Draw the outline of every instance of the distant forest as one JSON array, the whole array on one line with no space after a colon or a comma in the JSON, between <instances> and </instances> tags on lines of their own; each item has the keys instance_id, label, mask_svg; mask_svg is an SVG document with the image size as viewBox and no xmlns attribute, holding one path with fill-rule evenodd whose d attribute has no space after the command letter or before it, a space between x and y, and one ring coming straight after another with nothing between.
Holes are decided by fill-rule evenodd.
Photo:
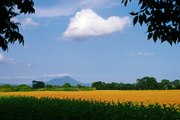
<instances>
[{"instance_id":1,"label":"distant forest","mask_svg":"<svg viewBox=\"0 0 180 120\"><path fill-rule=\"evenodd\" d=\"M96 90L167 90L176 89L180 89L180 80L178 79L175 80L170 82L169 80L165 79L161 80L161 82L157 82L157 80L153 77L144 77L141 79L137 79L137 82L135 83L121 83L123 82L118 83L114 82L110 83L106 83L101 81L93 82L91 86L91 88L96 88ZM47 87L47 88L58 87L66 88L71 87L75 87L82 88L87 86L78 85L76 86L71 86L70 83L66 83L62 86L58 86L46 85L41 81L32 81L33 85L32 87L34 88L38 88Z\"/></svg>"},{"instance_id":2,"label":"distant forest","mask_svg":"<svg viewBox=\"0 0 180 120\"><path fill-rule=\"evenodd\" d=\"M114 82L110 83L106 83L101 81L93 82L91 86L91 87L78 84L76 86L72 86L71 83L65 83L65 84L61 86L57 85L46 84L42 81L38 81L34 80L32 82L32 87L31 87L27 85L23 84L16 86L12 86L8 84L2 85L0 87L0 92L20 91L48 91L46 90L55 91L84 91L99 90L167 90L180 89L180 80L178 79L175 80L170 82L169 80L165 79L161 80L161 82L157 82L157 80L153 77L144 77L141 79L137 79L137 82L135 83L121 83L123 82L118 83Z\"/></svg>"},{"instance_id":3,"label":"distant forest","mask_svg":"<svg viewBox=\"0 0 180 120\"><path fill-rule=\"evenodd\" d=\"M100 82L102 81L94 82L93 82L91 87L95 87L97 91L98 90L167 90L176 89L180 89L180 80L178 79L175 80L170 82L169 80L165 79L161 80L161 82L157 82L157 80L153 77L144 77L141 79L137 79L137 82L132 84L130 83L121 83L123 82L118 83L114 82L110 83Z\"/></svg>"}]
</instances>

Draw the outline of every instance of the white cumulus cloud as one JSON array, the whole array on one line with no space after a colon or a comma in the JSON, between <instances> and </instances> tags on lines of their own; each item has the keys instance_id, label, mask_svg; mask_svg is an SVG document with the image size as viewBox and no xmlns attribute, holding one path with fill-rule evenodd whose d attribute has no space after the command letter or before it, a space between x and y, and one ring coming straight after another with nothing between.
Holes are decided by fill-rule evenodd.
<instances>
[{"instance_id":1,"label":"white cumulus cloud","mask_svg":"<svg viewBox=\"0 0 180 120\"><path fill-rule=\"evenodd\" d=\"M36 27L39 23L33 21L32 18L24 18L26 19L22 20L22 26L23 30L25 30L27 26L32 26Z\"/></svg>"},{"instance_id":2,"label":"white cumulus cloud","mask_svg":"<svg viewBox=\"0 0 180 120\"><path fill-rule=\"evenodd\" d=\"M126 27L130 27L130 23L131 23L130 17L128 17L126 16L121 18L116 16L109 17L108 19L104 19L100 16L99 16L90 9L84 9L86 10L81 10L81 11L76 13L75 17L70 18L70 22L68 27L64 33L63 32L63 37L64 39L69 41L76 40L81 40L87 38L91 36L99 36L103 35L110 34L117 31L123 31Z\"/></svg>"}]
</instances>

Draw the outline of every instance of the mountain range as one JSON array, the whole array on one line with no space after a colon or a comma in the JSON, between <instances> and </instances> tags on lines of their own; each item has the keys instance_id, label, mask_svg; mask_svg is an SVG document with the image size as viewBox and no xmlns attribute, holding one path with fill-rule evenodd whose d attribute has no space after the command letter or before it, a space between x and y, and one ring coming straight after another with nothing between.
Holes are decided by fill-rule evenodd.
<instances>
[{"instance_id":1,"label":"mountain range","mask_svg":"<svg viewBox=\"0 0 180 120\"><path fill-rule=\"evenodd\" d=\"M91 86L91 83L83 83L76 80L68 76L64 76L66 77L59 78L55 78L46 82L45 81L45 85L49 84L53 85L57 85L61 86L65 84L65 83L69 83L73 86L77 86L75 85L79 84L83 86ZM12 85L16 85L16 86L21 84L9 84ZM5 83L0 83L0 85L7 84ZM32 84L28 84L26 85L32 86Z\"/></svg>"}]
</instances>

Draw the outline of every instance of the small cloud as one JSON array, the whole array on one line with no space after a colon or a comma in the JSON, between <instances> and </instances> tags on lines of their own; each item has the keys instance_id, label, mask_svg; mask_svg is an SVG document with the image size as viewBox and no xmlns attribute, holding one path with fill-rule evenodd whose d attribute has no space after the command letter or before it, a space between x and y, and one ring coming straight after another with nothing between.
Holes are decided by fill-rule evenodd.
<instances>
[{"instance_id":1,"label":"small cloud","mask_svg":"<svg viewBox=\"0 0 180 120\"><path fill-rule=\"evenodd\" d=\"M90 9L84 9L86 10L81 10L81 11L76 13L76 14L74 17L70 18L70 22L67 29L66 30L63 34L64 41L65 40L69 41L78 40L82 40L92 36L100 36L110 34L119 31L123 32L123 31L126 27L130 27L130 23L131 23L130 17L126 16L121 18L116 16L112 16L107 19L104 19L100 16L99 16Z\"/></svg>"},{"instance_id":2,"label":"small cloud","mask_svg":"<svg viewBox=\"0 0 180 120\"><path fill-rule=\"evenodd\" d=\"M11 61L15 60L12 58L7 59L10 61Z\"/></svg>"},{"instance_id":3,"label":"small cloud","mask_svg":"<svg viewBox=\"0 0 180 120\"><path fill-rule=\"evenodd\" d=\"M10 20L16 23L20 21L15 17L11 18Z\"/></svg>"},{"instance_id":4,"label":"small cloud","mask_svg":"<svg viewBox=\"0 0 180 120\"><path fill-rule=\"evenodd\" d=\"M47 77L49 75L46 74L44 75L43 76L43 77Z\"/></svg>"},{"instance_id":5,"label":"small cloud","mask_svg":"<svg viewBox=\"0 0 180 120\"><path fill-rule=\"evenodd\" d=\"M45 25L44 26L44 27L48 27L50 24L49 20L47 20Z\"/></svg>"},{"instance_id":6,"label":"small cloud","mask_svg":"<svg viewBox=\"0 0 180 120\"><path fill-rule=\"evenodd\" d=\"M27 26L32 26L36 27L39 23L33 21L32 18L25 18L22 22L22 26L23 30L25 30Z\"/></svg>"},{"instance_id":7,"label":"small cloud","mask_svg":"<svg viewBox=\"0 0 180 120\"><path fill-rule=\"evenodd\" d=\"M143 55L143 53L142 52L138 52L137 55Z\"/></svg>"},{"instance_id":8,"label":"small cloud","mask_svg":"<svg viewBox=\"0 0 180 120\"><path fill-rule=\"evenodd\" d=\"M2 63L6 61L4 56L2 55L4 54L0 54L0 63Z\"/></svg>"},{"instance_id":9,"label":"small cloud","mask_svg":"<svg viewBox=\"0 0 180 120\"><path fill-rule=\"evenodd\" d=\"M66 39L62 37L58 37L57 39L58 41L62 41Z\"/></svg>"},{"instance_id":10,"label":"small cloud","mask_svg":"<svg viewBox=\"0 0 180 120\"><path fill-rule=\"evenodd\" d=\"M10 63L8 62L13 63L14 59L12 58L8 58L4 57L2 53L0 55L0 63L5 63L3 62Z\"/></svg>"},{"instance_id":11,"label":"small cloud","mask_svg":"<svg viewBox=\"0 0 180 120\"><path fill-rule=\"evenodd\" d=\"M113 45L114 48L115 44L115 42Z\"/></svg>"},{"instance_id":12,"label":"small cloud","mask_svg":"<svg viewBox=\"0 0 180 120\"><path fill-rule=\"evenodd\" d=\"M131 53L126 56L134 56L136 55L141 56L139 55L147 56L151 56L156 54L154 53L148 53L138 52L134 52L136 53L131 52Z\"/></svg>"},{"instance_id":13,"label":"small cloud","mask_svg":"<svg viewBox=\"0 0 180 120\"><path fill-rule=\"evenodd\" d=\"M49 75L46 74L42 76L47 77L60 77L69 76L73 76L69 74L62 74L50 75Z\"/></svg>"},{"instance_id":14,"label":"small cloud","mask_svg":"<svg viewBox=\"0 0 180 120\"><path fill-rule=\"evenodd\" d=\"M131 53L126 56L130 56L134 55L132 52Z\"/></svg>"},{"instance_id":15,"label":"small cloud","mask_svg":"<svg viewBox=\"0 0 180 120\"><path fill-rule=\"evenodd\" d=\"M155 55L155 53L145 53L142 55Z\"/></svg>"},{"instance_id":16,"label":"small cloud","mask_svg":"<svg viewBox=\"0 0 180 120\"><path fill-rule=\"evenodd\" d=\"M29 67L33 64L28 63L26 66Z\"/></svg>"},{"instance_id":17,"label":"small cloud","mask_svg":"<svg viewBox=\"0 0 180 120\"><path fill-rule=\"evenodd\" d=\"M24 45L24 48L29 48L29 46L28 45Z\"/></svg>"}]
</instances>

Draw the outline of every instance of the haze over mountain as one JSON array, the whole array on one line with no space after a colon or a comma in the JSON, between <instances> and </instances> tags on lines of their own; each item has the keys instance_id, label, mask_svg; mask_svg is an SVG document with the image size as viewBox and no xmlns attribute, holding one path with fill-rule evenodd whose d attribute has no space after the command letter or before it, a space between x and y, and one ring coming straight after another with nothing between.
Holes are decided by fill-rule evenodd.
<instances>
[{"instance_id":1,"label":"haze over mountain","mask_svg":"<svg viewBox=\"0 0 180 120\"><path fill-rule=\"evenodd\" d=\"M49 81L45 82L45 84L57 85L61 86L66 83L70 83L72 86L76 86L78 84L86 86L91 86L91 83L83 83L76 80L68 76L64 76L66 77L59 78L55 78Z\"/></svg>"},{"instance_id":2,"label":"haze over mountain","mask_svg":"<svg viewBox=\"0 0 180 120\"><path fill-rule=\"evenodd\" d=\"M53 85L57 85L61 86L66 83L66 82L71 84L73 86L77 86L75 85L79 84L83 86L91 86L91 83L83 83L76 80L68 76L64 76L66 77L59 78L55 78L45 82L45 85L49 84ZM12 85L16 85L16 86L21 84L7 83L0 83L0 85L8 84ZM32 84L28 84L26 85L32 86ZM38 80L36 81L40 81L42 80ZM22 84L24 84L23 82Z\"/></svg>"}]
</instances>

